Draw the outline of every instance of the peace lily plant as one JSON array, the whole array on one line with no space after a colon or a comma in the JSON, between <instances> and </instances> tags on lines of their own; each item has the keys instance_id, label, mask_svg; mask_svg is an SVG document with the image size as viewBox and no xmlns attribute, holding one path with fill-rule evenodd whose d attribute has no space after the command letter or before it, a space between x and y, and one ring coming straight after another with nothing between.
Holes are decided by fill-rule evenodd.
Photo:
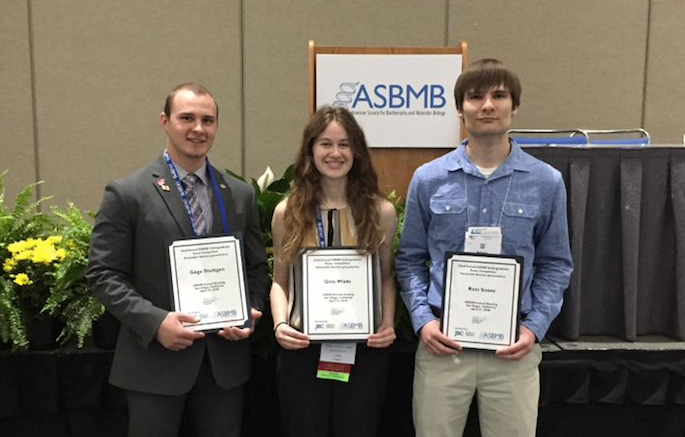
<instances>
[{"instance_id":1,"label":"peace lily plant","mask_svg":"<svg viewBox=\"0 0 685 437\"><path fill-rule=\"evenodd\" d=\"M269 165L263 174L256 179L252 179L248 181L243 177L235 173L230 170L226 170L230 175L247 183L251 183L256 191L257 197L257 202L260 215L260 226L262 233L264 243L268 248L272 248L273 242L271 231L271 223L274 211L279 202L286 197L291 187L293 179L293 165L290 165L284 172L282 177L276 179Z\"/></svg>"}]
</instances>

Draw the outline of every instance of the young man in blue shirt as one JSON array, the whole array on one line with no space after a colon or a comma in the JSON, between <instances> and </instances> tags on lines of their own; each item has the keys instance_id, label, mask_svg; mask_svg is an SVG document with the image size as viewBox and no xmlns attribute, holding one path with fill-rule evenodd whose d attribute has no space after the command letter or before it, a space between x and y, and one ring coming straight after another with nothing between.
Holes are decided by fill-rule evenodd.
<instances>
[{"instance_id":1,"label":"young man in blue shirt","mask_svg":"<svg viewBox=\"0 0 685 437\"><path fill-rule=\"evenodd\" d=\"M410 184L406 206L406 216L396 266L402 289L401 295L410 313L413 326L421 340L416 355L414 386L414 420L418 437L462 436L473 395L478 403L482 436L535 436L539 393L539 364L542 356L538 341L544 337L552 321L560 311L573 268L568 237L566 190L561 174L555 169L524 152L507 134L520 105L521 86L517 76L496 59L483 59L472 64L457 80L454 93L459 117L463 120L468 136L457 149L417 169ZM488 252L497 255L517 255L523 258L519 338L513 345L493 351L466 349L440 331L444 293L444 266L446 252L471 251L465 246L466 236L474 227L485 227L497 237L494 246L488 244Z\"/></svg>"}]
</instances>

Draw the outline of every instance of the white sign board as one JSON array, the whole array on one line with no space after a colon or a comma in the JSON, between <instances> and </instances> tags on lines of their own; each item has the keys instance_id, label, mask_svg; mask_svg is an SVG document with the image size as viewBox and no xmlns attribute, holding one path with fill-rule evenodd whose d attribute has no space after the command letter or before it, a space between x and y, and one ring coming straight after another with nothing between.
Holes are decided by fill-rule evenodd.
<instances>
[{"instance_id":1,"label":"white sign board","mask_svg":"<svg viewBox=\"0 0 685 437\"><path fill-rule=\"evenodd\" d=\"M462 69L462 54L317 54L316 59L316 107L326 104L345 107L350 110L364 130L369 147L439 147L454 148L460 141L460 126L453 95L454 84Z\"/></svg>"}]
</instances>

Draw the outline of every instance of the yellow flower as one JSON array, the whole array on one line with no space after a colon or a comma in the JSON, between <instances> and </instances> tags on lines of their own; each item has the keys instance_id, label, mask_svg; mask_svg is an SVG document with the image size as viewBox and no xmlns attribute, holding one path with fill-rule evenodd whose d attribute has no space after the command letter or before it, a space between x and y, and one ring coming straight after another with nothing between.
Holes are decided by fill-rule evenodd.
<instances>
[{"instance_id":1,"label":"yellow flower","mask_svg":"<svg viewBox=\"0 0 685 437\"><path fill-rule=\"evenodd\" d=\"M20 286L29 285L33 284L33 283L30 279L27 274L23 273L20 273L14 276L14 280L13 282Z\"/></svg>"},{"instance_id":2,"label":"yellow flower","mask_svg":"<svg viewBox=\"0 0 685 437\"><path fill-rule=\"evenodd\" d=\"M24 241L16 241L18 242L13 242L9 244L8 243L7 249L13 254L23 250L22 247L26 245Z\"/></svg>"},{"instance_id":3,"label":"yellow flower","mask_svg":"<svg viewBox=\"0 0 685 437\"><path fill-rule=\"evenodd\" d=\"M51 236L46 239L46 242L54 246L62 242L62 236Z\"/></svg>"},{"instance_id":4,"label":"yellow flower","mask_svg":"<svg viewBox=\"0 0 685 437\"><path fill-rule=\"evenodd\" d=\"M57 252L53 245L44 240L40 240L33 250L30 258L33 263L40 264L50 264L57 259Z\"/></svg>"},{"instance_id":5,"label":"yellow flower","mask_svg":"<svg viewBox=\"0 0 685 437\"><path fill-rule=\"evenodd\" d=\"M33 238L28 238L28 239L15 242L12 243L7 246L8 250L13 253L13 255L29 251L35 247L38 242L43 240L37 240Z\"/></svg>"},{"instance_id":6,"label":"yellow flower","mask_svg":"<svg viewBox=\"0 0 685 437\"><path fill-rule=\"evenodd\" d=\"M67 254L65 249L55 247L62 242L62 236L51 236L44 239L40 239L29 238L25 240L14 242L7 246L12 255L11 259L5 261L3 268L8 273L14 270L20 261L30 261L35 264L43 264L47 265L64 260Z\"/></svg>"},{"instance_id":7,"label":"yellow flower","mask_svg":"<svg viewBox=\"0 0 685 437\"><path fill-rule=\"evenodd\" d=\"M18 241L8 244L7 248L13 255L17 254L17 253L25 251L26 249L27 244L25 240L20 240L22 241Z\"/></svg>"},{"instance_id":8,"label":"yellow flower","mask_svg":"<svg viewBox=\"0 0 685 437\"><path fill-rule=\"evenodd\" d=\"M31 253L33 253L29 250L24 250L13 253L13 259L16 261L20 261L27 260L31 258Z\"/></svg>"},{"instance_id":9,"label":"yellow flower","mask_svg":"<svg viewBox=\"0 0 685 437\"><path fill-rule=\"evenodd\" d=\"M17 265L17 263L14 259L10 258L6 259L3 265L3 270L8 273L12 272Z\"/></svg>"}]
</instances>

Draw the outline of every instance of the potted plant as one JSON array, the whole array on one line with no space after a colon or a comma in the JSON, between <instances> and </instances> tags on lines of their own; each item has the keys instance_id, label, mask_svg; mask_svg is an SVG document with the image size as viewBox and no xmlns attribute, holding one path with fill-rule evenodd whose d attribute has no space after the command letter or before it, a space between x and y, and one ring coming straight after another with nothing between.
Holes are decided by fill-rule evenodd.
<instances>
[{"instance_id":1,"label":"potted plant","mask_svg":"<svg viewBox=\"0 0 685 437\"><path fill-rule=\"evenodd\" d=\"M55 216L61 220L59 232L64 255L60 261L55 267L53 281L49 295L42 311L48 313L62 322L63 327L57 339L62 345L75 340L77 348L82 348L86 340L92 333L94 323L103 315L105 308L90 292L85 277L87 267L92 226L87 222L79 209L69 202L66 212L55 207L51 210Z\"/></svg>"},{"instance_id":2,"label":"potted plant","mask_svg":"<svg viewBox=\"0 0 685 437\"><path fill-rule=\"evenodd\" d=\"M12 350L43 349L56 347L56 339L63 344L74 341L80 349L92 331L93 323L104 313L104 307L90 294L85 278L92 227L88 224L79 210L71 203L65 212L54 206L50 215L41 212L40 207L49 197L31 202L36 184L27 185L17 196L13 208L6 206L4 202L4 181L6 171L0 174L0 262L3 268L0 277L0 342L9 345Z\"/></svg>"},{"instance_id":3,"label":"potted plant","mask_svg":"<svg viewBox=\"0 0 685 437\"><path fill-rule=\"evenodd\" d=\"M227 173L234 177L247 183L251 183L256 191L257 197L257 201L260 217L260 225L264 243L268 250L271 258L273 245L271 230L271 223L274 211L279 202L284 199L290 190L293 179L293 165L290 165L284 172L282 178L276 179L269 165L263 174L257 179L253 179L249 182L241 176L227 169Z\"/></svg>"},{"instance_id":4,"label":"potted plant","mask_svg":"<svg viewBox=\"0 0 685 437\"><path fill-rule=\"evenodd\" d=\"M240 180L252 184L257 195L257 201L260 218L260 225L263 241L267 249L269 268L269 274L273 275L273 242L271 230L271 223L274 211L279 202L285 198L290 190L293 179L293 165L289 165L281 178L277 179L268 165L263 174L257 179L252 179L248 182L245 178L227 169L227 173ZM268 302L263 311L262 317L251 337L251 342L254 348L264 358L276 349L274 336L272 331L273 323Z\"/></svg>"},{"instance_id":5,"label":"potted plant","mask_svg":"<svg viewBox=\"0 0 685 437\"><path fill-rule=\"evenodd\" d=\"M63 254L56 249L57 239L46 237L56 228L51 218L39 212L39 206L50 198L45 197L33 202L35 184L28 185L16 197L14 206L10 208L4 203L4 180L7 170L0 175L0 261L3 267L0 277L0 342L7 344L14 350L27 350L29 345L29 324L34 325L45 319L40 312L48 296L53 277L52 272L55 264Z\"/></svg>"}]
</instances>

